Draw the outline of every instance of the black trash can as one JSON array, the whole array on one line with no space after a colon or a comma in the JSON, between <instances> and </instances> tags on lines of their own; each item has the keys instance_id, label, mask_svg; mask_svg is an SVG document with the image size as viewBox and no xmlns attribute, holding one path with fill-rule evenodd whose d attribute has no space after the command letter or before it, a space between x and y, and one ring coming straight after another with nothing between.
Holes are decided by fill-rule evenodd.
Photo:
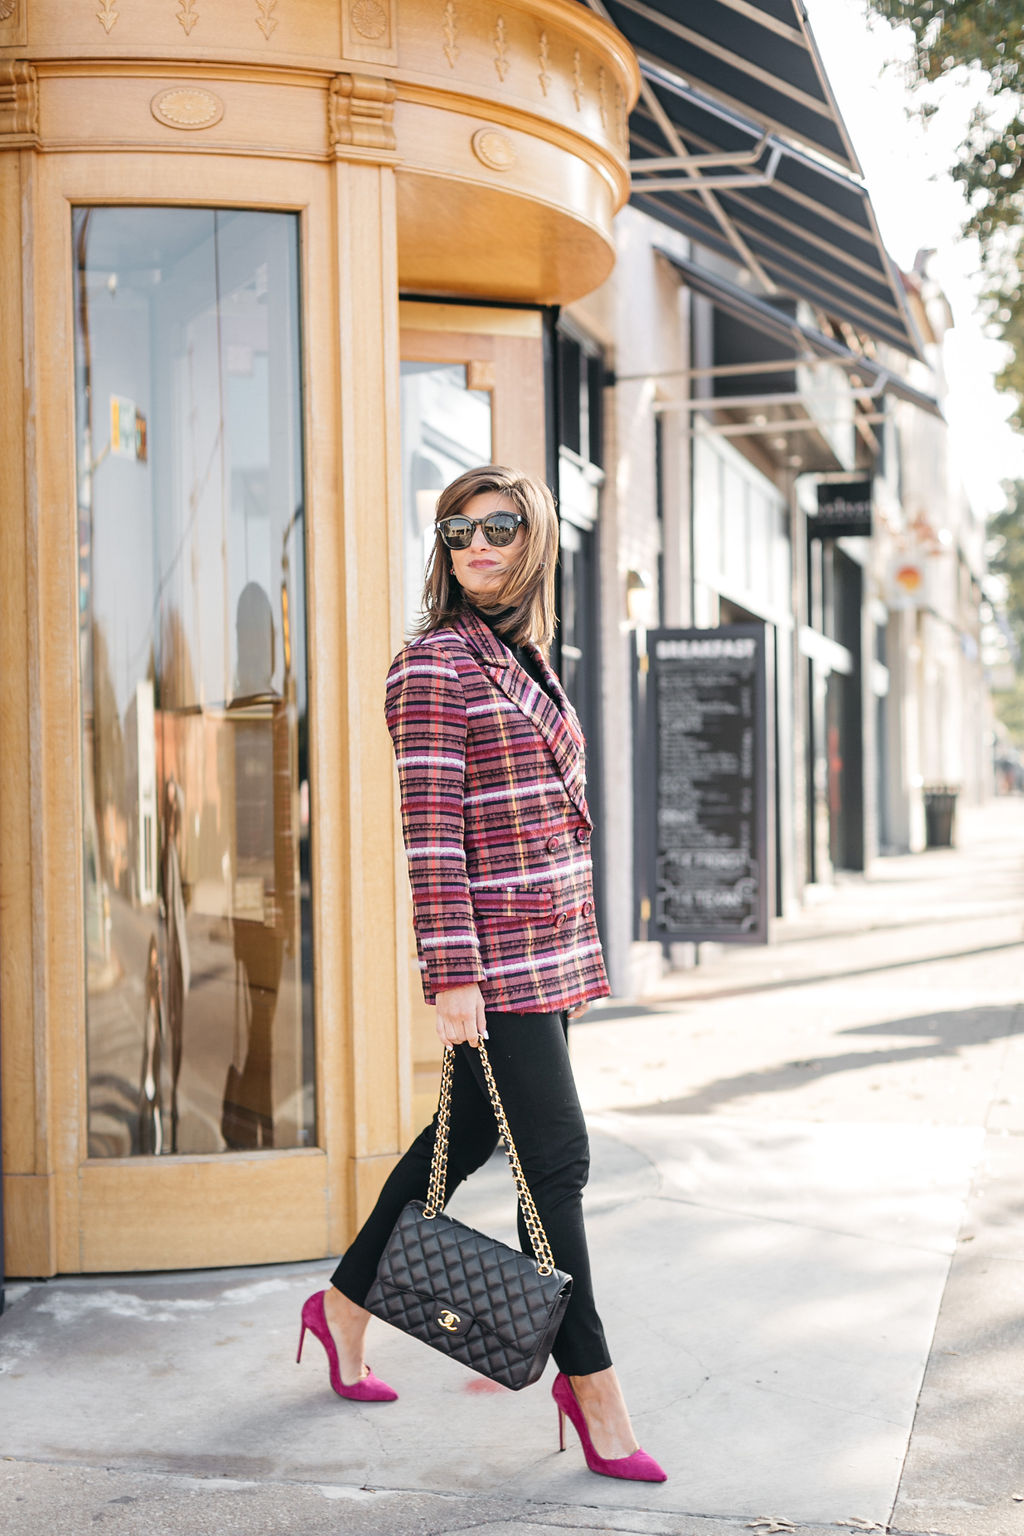
<instances>
[{"instance_id":1,"label":"black trash can","mask_svg":"<svg viewBox=\"0 0 1024 1536\"><path fill-rule=\"evenodd\" d=\"M926 825L926 847L931 848L952 848L958 787L938 785L924 787L924 802Z\"/></svg>"}]
</instances>

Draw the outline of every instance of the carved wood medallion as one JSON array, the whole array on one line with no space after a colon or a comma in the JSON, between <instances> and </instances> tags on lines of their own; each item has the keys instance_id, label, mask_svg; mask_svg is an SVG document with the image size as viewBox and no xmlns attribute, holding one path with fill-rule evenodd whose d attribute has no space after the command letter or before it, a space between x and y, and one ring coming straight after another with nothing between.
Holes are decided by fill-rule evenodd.
<instances>
[{"instance_id":1,"label":"carved wood medallion","mask_svg":"<svg viewBox=\"0 0 1024 1536\"><path fill-rule=\"evenodd\" d=\"M472 149L477 158L490 169L502 172L510 170L518 158L515 147L506 135L493 128L481 128L474 133L471 142Z\"/></svg>"},{"instance_id":2,"label":"carved wood medallion","mask_svg":"<svg viewBox=\"0 0 1024 1536\"><path fill-rule=\"evenodd\" d=\"M368 40L377 41L384 36L388 28L388 14L378 0L356 0L351 12L351 23L356 32Z\"/></svg>"},{"instance_id":3,"label":"carved wood medallion","mask_svg":"<svg viewBox=\"0 0 1024 1536\"><path fill-rule=\"evenodd\" d=\"M225 109L223 101L212 92L198 87L175 87L162 91L152 98L150 105L153 116L162 123L175 129L196 130L210 127L221 120Z\"/></svg>"}]
</instances>

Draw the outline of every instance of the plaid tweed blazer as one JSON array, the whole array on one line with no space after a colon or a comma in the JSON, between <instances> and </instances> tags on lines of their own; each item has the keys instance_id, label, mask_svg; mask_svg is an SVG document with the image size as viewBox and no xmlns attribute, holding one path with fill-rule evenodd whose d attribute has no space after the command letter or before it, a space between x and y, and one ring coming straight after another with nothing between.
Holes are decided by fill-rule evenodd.
<instances>
[{"instance_id":1,"label":"plaid tweed blazer","mask_svg":"<svg viewBox=\"0 0 1024 1536\"><path fill-rule=\"evenodd\" d=\"M387 677L386 716L397 759L404 835L412 888L414 924L425 999L432 1003L439 991L477 981L487 1008L512 1012L557 1011L609 993L594 912L590 842L593 826L585 798L584 741L577 716L545 659L534 651L557 704L522 669L478 615L466 609L454 624L412 641L397 656Z\"/></svg>"}]
</instances>

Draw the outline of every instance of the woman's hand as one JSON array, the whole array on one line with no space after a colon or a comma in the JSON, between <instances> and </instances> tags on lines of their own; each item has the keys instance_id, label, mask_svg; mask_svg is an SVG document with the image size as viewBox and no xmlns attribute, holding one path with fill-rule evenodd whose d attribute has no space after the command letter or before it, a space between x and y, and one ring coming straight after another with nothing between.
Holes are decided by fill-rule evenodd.
<instances>
[{"instance_id":1,"label":"woman's hand","mask_svg":"<svg viewBox=\"0 0 1024 1536\"><path fill-rule=\"evenodd\" d=\"M486 1038L486 1026L484 1001L478 984L474 983L441 991L436 994L436 1027L439 1038L445 1047L466 1042L475 1048L480 1038Z\"/></svg>"},{"instance_id":2,"label":"woman's hand","mask_svg":"<svg viewBox=\"0 0 1024 1536\"><path fill-rule=\"evenodd\" d=\"M583 1016L588 1011L590 1006L589 1002L585 1002L568 1012L568 1017L571 1022Z\"/></svg>"}]
</instances>

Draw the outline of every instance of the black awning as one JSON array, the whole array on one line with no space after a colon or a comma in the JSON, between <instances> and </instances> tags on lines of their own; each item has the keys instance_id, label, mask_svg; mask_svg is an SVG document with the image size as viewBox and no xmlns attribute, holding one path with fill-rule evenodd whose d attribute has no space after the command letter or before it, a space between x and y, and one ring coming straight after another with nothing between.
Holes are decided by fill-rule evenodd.
<instances>
[{"instance_id":1,"label":"black awning","mask_svg":"<svg viewBox=\"0 0 1024 1536\"><path fill-rule=\"evenodd\" d=\"M884 342L920 358L921 347L899 278L883 246L867 190L850 172L860 171L797 0L586 0L593 9L609 17L638 51L642 79L641 96L629 121L633 204L674 229L748 268L764 287L802 298Z\"/></svg>"},{"instance_id":2,"label":"black awning","mask_svg":"<svg viewBox=\"0 0 1024 1536\"><path fill-rule=\"evenodd\" d=\"M685 277L687 286L719 307L766 335L794 346L794 361L820 359L833 361L863 376L879 386L879 391L908 402L943 420L943 412L938 401L873 360L858 354L834 338L799 321L763 298L752 294L725 278L692 261L664 251L663 256ZM729 400L725 396L721 403L727 406ZM757 364L752 364L752 372L757 372Z\"/></svg>"},{"instance_id":3,"label":"black awning","mask_svg":"<svg viewBox=\"0 0 1024 1536\"><path fill-rule=\"evenodd\" d=\"M861 170L824 70L800 0L585 0L594 10L608 17L630 42L642 63L665 64L724 104L754 118L783 137L795 139L859 175Z\"/></svg>"},{"instance_id":4,"label":"black awning","mask_svg":"<svg viewBox=\"0 0 1024 1536\"><path fill-rule=\"evenodd\" d=\"M861 183L764 132L759 128L660 72L647 75L647 88L630 120L634 205L699 242L745 265L767 285L808 301L914 356L921 356L921 348L898 276L882 244L869 196ZM708 166L690 162L684 169L665 170L655 162L665 158L665 119L690 157L746 155L746 163Z\"/></svg>"}]
</instances>

